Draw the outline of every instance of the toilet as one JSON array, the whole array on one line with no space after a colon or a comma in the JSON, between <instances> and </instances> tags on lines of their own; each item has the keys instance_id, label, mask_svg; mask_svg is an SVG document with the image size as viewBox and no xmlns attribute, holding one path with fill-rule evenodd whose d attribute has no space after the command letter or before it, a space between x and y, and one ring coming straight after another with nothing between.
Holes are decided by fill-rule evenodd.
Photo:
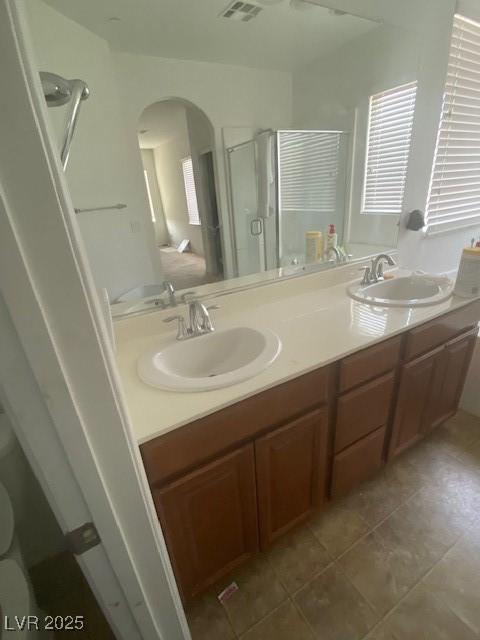
<instances>
[{"instance_id":1,"label":"toilet","mask_svg":"<svg viewBox=\"0 0 480 640\"><path fill-rule=\"evenodd\" d=\"M15 471L15 465L24 458L11 428L5 419L0 424L0 601L1 619L0 634L1 640L5 638L15 638L29 640L51 637L51 633L37 630L26 625L21 629L16 626L15 615L20 622L27 619L23 616L36 616L43 625L44 615L37 606L33 590L16 533L16 516L12 502L10 492L2 481L6 481L8 487L18 499L22 496L23 486ZM23 505L19 505L19 514Z\"/></svg>"},{"instance_id":2,"label":"toilet","mask_svg":"<svg viewBox=\"0 0 480 640\"><path fill-rule=\"evenodd\" d=\"M12 559L25 571L25 565L17 537L15 534L15 518L12 505L7 491L2 483L0 483L0 559Z\"/></svg>"},{"instance_id":3,"label":"toilet","mask_svg":"<svg viewBox=\"0 0 480 640\"><path fill-rule=\"evenodd\" d=\"M42 631L35 629L35 620L39 626L43 624L44 617L37 607L29 584L22 569L15 560L8 558L0 561L0 601L2 612L2 633L1 638L13 638L25 640L33 640L47 637ZM27 626L27 620L32 622Z\"/></svg>"},{"instance_id":4,"label":"toilet","mask_svg":"<svg viewBox=\"0 0 480 640\"><path fill-rule=\"evenodd\" d=\"M17 525L24 519L27 502L26 497L28 493L29 477L29 472L28 463L15 435L10 421L8 417L5 413L0 413L0 481L7 491L11 501Z\"/></svg>"},{"instance_id":5,"label":"toilet","mask_svg":"<svg viewBox=\"0 0 480 640\"><path fill-rule=\"evenodd\" d=\"M49 637L43 632L39 632L35 629L20 628L9 629L8 626L16 627L15 615L21 620L25 616L36 616L41 622L45 617L36 604L31 583L25 566L18 540L15 534L15 520L13 508L8 494L3 484L0 483L0 607L2 614L2 623L0 635L2 639L12 637L31 640Z\"/></svg>"}]
</instances>

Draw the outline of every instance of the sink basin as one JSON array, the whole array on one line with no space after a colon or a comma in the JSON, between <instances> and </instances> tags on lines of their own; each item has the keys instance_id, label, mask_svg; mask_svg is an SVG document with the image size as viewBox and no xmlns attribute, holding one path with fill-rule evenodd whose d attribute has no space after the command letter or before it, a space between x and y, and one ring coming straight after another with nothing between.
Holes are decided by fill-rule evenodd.
<instances>
[{"instance_id":1,"label":"sink basin","mask_svg":"<svg viewBox=\"0 0 480 640\"><path fill-rule=\"evenodd\" d=\"M349 286L347 290L349 295L355 300L377 306L408 307L428 306L438 304L448 299L452 295L453 283L448 277L422 274L413 274L408 276L396 277L368 285L363 285L356 283Z\"/></svg>"},{"instance_id":2,"label":"sink basin","mask_svg":"<svg viewBox=\"0 0 480 640\"><path fill-rule=\"evenodd\" d=\"M269 330L246 327L236 327L173 343L163 348L153 348L139 359L137 367L139 377L146 383L162 389L184 392L200 392L229 386L253 377L268 367L276 358L281 350L281 342L278 336Z\"/></svg>"}]
</instances>

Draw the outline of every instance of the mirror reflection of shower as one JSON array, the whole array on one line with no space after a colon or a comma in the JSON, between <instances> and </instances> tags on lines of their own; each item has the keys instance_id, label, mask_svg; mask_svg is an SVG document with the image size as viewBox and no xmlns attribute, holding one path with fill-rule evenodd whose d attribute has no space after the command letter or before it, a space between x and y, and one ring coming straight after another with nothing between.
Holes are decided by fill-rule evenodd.
<instances>
[{"instance_id":1,"label":"mirror reflection of shower","mask_svg":"<svg viewBox=\"0 0 480 640\"><path fill-rule=\"evenodd\" d=\"M69 109L67 115L66 122L61 151L61 160L64 171L67 165L72 141L79 114L81 102L89 98L90 92L88 86L83 80L77 79L68 80L56 74L49 72L40 72L40 77L45 98L48 107L58 107L69 104Z\"/></svg>"},{"instance_id":2,"label":"mirror reflection of shower","mask_svg":"<svg viewBox=\"0 0 480 640\"><path fill-rule=\"evenodd\" d=\"M235 276L244 276L279 268L293 268L307 264L306 247L308 234L315 233L322 239L322 256L319 260L327 265L330 257L323 250L327 230L335 226L338 241L343 245L345 224L348 136L347 131L329 130L262 130L253 138L227 148L229 186L233 235Z\"/></svg>"}]
</instances>

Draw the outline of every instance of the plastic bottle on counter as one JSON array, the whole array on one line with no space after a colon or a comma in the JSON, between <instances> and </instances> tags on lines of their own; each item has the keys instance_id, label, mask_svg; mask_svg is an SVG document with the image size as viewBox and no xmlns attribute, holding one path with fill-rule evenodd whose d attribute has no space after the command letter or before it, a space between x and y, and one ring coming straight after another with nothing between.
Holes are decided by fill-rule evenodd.
<instances>
[{"instance_id":1,"label":"plastic bottle on counter","mask_svg":"<svg viewBox=\"0 0 480 640\"><path fill-rule=\"evenodd\" d=\"M305 235L306 243L306 264L313 264L319 262L323 260L323 235L321 231L307 231Z\"/></svg>"},{"instance_id":2,"label":"plastic bottle on counter","mask_svg":"<svg viewBox=\"0 0 480 640\"><path fill-rule=\"evenodd\" d=\"M330 224L329 229L326 236L326 251L327 251L331 248L337 247L338 241L338 235L334 224Z\"/></svg>"},{"instance_id":3,"label":"plastic bottle on counter","mask_svg":"<svg viewBox=\"0 0 480 640\"><path fill-rule=\"evenodd\" d=\"M467 248L463 250L454 290L454 294L460 297L469 298L480 296L480 243L478 246Z\"/></svg>"}]
</instances>

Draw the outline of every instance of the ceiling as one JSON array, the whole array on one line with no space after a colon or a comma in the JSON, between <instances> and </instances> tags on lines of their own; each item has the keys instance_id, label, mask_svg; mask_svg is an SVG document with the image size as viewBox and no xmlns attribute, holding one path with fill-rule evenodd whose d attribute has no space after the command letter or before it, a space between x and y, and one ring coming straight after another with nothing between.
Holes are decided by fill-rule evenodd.
<instances>
[{"instance_id":1,"label":"ceiling","mask_svg":"<svg viewBox=\"0 0 480 640\"><path fill-rule=\"evenodd\" d=\"M158 102L151 105L144 110L139 119L138 130L140 148L155 148L179 135L186 135L187 130L185 106L179 100L168 100L166 101Z\"/></svg>"},{"instance_id":2,"label":"ceiling","mask_svg":"<svg viewBox=\"0 0 480 640\"><path fill-rule=\"evenodd\" d=\"M290 71L305 65L375 28L377 23L350 15L335 15L331 10L296 0L292 0L293 6L289 0L251 0L263 9L254 19L244 22L218 17L229 5L228 0L44 0L52 7L107 40L114 49L126 52L172 58L196 60L275 70Z\"/></svg>"}]
</instances>

